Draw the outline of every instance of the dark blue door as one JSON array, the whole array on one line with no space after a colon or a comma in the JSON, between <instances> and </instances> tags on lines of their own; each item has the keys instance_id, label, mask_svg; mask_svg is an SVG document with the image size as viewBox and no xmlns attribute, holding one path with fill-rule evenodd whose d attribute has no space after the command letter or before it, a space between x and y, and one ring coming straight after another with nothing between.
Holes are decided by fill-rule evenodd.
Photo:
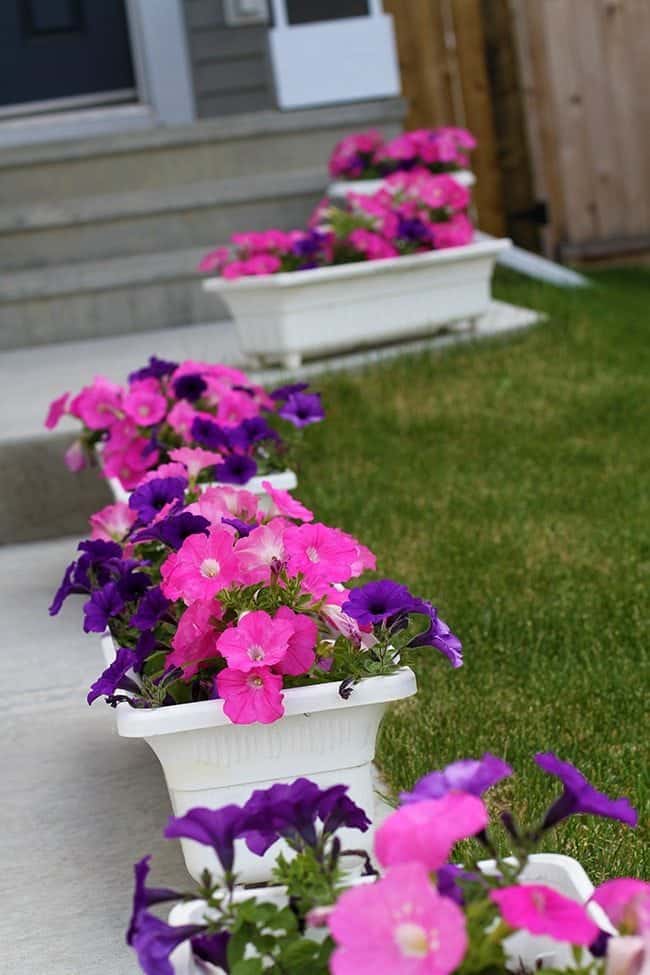
<instances>
[{"instance_id":1,"label":"dark blue door","mask_svg":"<svg viewBox=\"0 0 650 975\"><path fill-rule=\"evenodd\" d=\"M0 0L0 106L6 108L32 102L43 102L87 96L121 93L119 97L128 97L135 87L124 0Z\"/></svg>"}]
</instances>

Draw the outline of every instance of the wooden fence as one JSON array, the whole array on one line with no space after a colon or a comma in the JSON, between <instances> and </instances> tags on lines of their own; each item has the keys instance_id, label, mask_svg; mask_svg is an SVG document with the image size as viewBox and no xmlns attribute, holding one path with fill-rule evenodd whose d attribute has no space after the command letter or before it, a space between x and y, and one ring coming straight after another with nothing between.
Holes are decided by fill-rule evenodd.
<instances>
[{"instance_id":1,"label":"wooden fence","mask_svg":"<svg viewBox=\"0 0 650 975\"><path fill-rule=\"evenodd\" d=\"M411 106L407 122L410 127L444 124L467 125L480 140L474 163L478 181L475 195L481 228L495 234L509 233L520 244L571 259L595 257L650 247L650 0L384 0L384 8L394 16L405 93Z\"/></svg>"}]
</instances>

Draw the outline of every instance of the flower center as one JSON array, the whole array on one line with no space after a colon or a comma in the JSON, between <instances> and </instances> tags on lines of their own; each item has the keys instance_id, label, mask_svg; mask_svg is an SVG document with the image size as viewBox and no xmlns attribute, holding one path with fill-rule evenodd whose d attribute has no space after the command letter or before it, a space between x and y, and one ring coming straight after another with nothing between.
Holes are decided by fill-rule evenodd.
<instances>
[{"instance_id":1,"label":"flower center","mask_svg":"<svg viewBox=\"0 0 650 975\"><path fill-rule=\"evenodd\" d=\"M259 676L251 676L247 682L248 686L254 689L258 689L263 687L263 679Z\"/></svg>"},{"instance_id":2,"label":"flower center","mask_svg":"<svg viewBox=\"0 0 650 975\"><path fill-rule=\"evenodd\" d=\"M306 554L309 560L313 563L319 562L319 554L314 546L309 546L306 550Z\"/></svg>"},{"instance_id":3,"label":"flower center","mask_svg":"<svg viewBox=\"0 0 650 975\"><path fill-rule=\"evenodd\" d=\"M395 930L394 937L397 945L402 954L406 957L410 957L425 958L429 952L431 946L435 950L434 945L437 941L437 932L433 932L429 935L425 929L420 925L410 922L406 922L399 925ZM430 937L433 943L430 946Z\"/></svg>"},{"instance_id":4,"label":"flower center","mask_svg":"<svg viewBox=\"0 0 650 975\"><path fill-rule=\"evenodd\" d=\"M260 661L264 659L265 654L263 648L257 644L253 644L248 647L247 653L251 661Z\"/></svg>"},{"instance_id":5,"label":"flower center","mask_svg":"<svg viewBox=\"0 0 650 975\"><path fill-rule=\"evenodd\" d=\"M220 568L219 562L213 558L205 558L200 566L200 574L206 578L214 578L219 574Z\"/></svg>"},{"instance_id":6,"label":"flower center","mask_svg":"<svg viewBox=\"0 0 650 975\"><path fill-rule=\"evenodd\" d=\"M149 413L149 406L145 404L141 404L138 409L138 411L139 415L143 416L147 416Z\"/></svg>"}]
</instances>

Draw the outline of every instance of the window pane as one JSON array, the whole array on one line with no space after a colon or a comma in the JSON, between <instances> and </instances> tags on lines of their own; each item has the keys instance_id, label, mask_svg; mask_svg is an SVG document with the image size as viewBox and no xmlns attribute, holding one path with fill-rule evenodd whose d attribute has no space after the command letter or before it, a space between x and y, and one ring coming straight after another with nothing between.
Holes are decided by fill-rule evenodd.
<instances>
[{"instance_id":1,"label":"window pane","mask_svg":"<svg viewBox=\"0 0 650 975\"><path fill-rule=\"evenodd\" d=\"M287 15L289 24L293 25L354 17L365 16L369 13L367 0L286 0Z\"/></svg>"}]
</instances>

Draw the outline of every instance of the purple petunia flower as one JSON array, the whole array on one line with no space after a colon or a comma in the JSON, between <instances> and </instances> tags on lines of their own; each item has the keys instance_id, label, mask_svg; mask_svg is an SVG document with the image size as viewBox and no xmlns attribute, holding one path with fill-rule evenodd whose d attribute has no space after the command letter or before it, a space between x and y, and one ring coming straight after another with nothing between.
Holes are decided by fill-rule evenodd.
<instances>
[{"instance_id":1,"label":"purple petunia flower","mask_svg":"<svg viewBox=\"0 0 650 975\"><path fill-rule=\"evenodd\" d=\"M230 448L230 441L228 433L214 421L200 417L196 417L192 422L191 431L192 440L204 448L216 451L225 447Z\"/></svg>"},{"instance_id":2,"label":"purple petunia flower","mask_svg":"<svg viewBox=\"0 0 650 975\"><path fill-rule=\"evenodd\" d=\"M230 938L230 933L225 931L208 934L200 934L196 935L191 938L191 945L194 956L202 961L208 962L225 972L229 971L227 952L228 945Z\"/></svg>"},{"instance_id":3,"label":"purple petunia flower","mask_svg":"<svg viewBox=\"0 0 650 975\"><path fill-rule=\"evenodd\" d=\"M323 824L323 833L330 835L334 833L340 828L344 826L357 829L365 833L372 823L364 811L352 801L347 794L349 786L337 785L329 788L322 793L318 806L318 815Z\"/></svg>"},{"instance_id":4,"label":"purple petunia flower","mask_svg":"<svg viewBox=\"0 0 650 975\"><path fill-rule=\"evenodd\" d=\"M460 760L450 764L443 769L429 773L418 781L412 791L400 794L400 801L405 804L440 798L452 791L458 791L480 796L492 786L512 774L513 769L497 756L487 753L479 760Z\"/></svg>"},{"instance_id":5,"label":"purple petunia flower","mask_svg":"<svg viewBox=\"0 0 650 975\"><path fill-rule=\"evenodd\" d=\"M222 483L244 485L257 473L257 464L252 458L244 454L233 453L227 457L224 461L215 465L214 471L216 480Z\"/></svg>"},{"instance_id":6,"label":"purple petunia flower","mask_svg":"<svg viewBox=\"0 0 650 975\"><path fill-rule=\"evenodd\" d=\"M191 809L183 816L170 818L164 833L165 838L188 838L214 849L225 873L232 873L234 858L234 843L242 834L246 819L240 806L232 804L216 810L199 807Z\"/></svg>"},{"instance_id":7,"label":"purple petunia flower","mask_svg":"<svg viewBox=\"0 0 650 975\"><path fill-rule=\"evenodd\" d=\"M151 585L151 578L147 573L140 571L136 568L129 567L121 574L116 583L118 592L125 602L130 602L140 598Z\"/></svg>"},{"instance_id":8,"label":"purple petunia flower","mask_svg":"<svg viewBox=\"0 0 650 975\"><path fill-rule=\"evenodd\" d=\"M176 501L183 502L187 485L187 481L179 477L156 478L144 483L134 490L129 499L129 507L137 512L139 523L146 525L150 523L165 506L171 502Z\"/></svg>"},{"instance_id":9,"label":"purple petunia flower","mask_svg":"<svg viewBox=\"0 0 650 975\"><path fill-rule=\"evenodd\" d=\"M342 611L347 615L355 619L363 626L377 623L410 611L415 601L407 587L387 579L367 583L350 591L349 597L342 607Z\"/></svg>"},{"instance_id":10,"label":"purple petunia flower","mask_svg":"<svg viewBox=\"0 0 650 975\"><path fill-rule=\"evenodd\" d=\"M171 374L179 367L177 363L160 359L152 355L149 359L148 365L129 374L128 379L129 383L135 382L150 378L154 378L159 379Z\"/></svg>"},{"instance_id":11,"label":"purple petunia flower","mask_svg":"<svg viewBox=\"0 0 650 975\"><path fill-rule=\"evenodd\" d=\"M570 763L559 759L553 752L535 754L535 763L546 772L559 778L564 786L564 792L549 809L542 824L543 831L552 828L563 819L576 814L590 814L620 821L632 827L637 826L638 814L626 797L612 799L595 789L577 768Z\"/></svg>"},{"instance_id":12,"label":"purple petunia flower","mask_svg":"<svg viewBox=\"0 0 650 975\"><path fill-rule=\"evenodd\" d=\"M71 562L66 569L61 583L54 595L53 599L48 611L50 616L54 616L58 614L68 596L74 594L85 594L90 592L90 583L88 579L82 585L75 577L77 570L77 562Z\"/></svg>"},{"instance_id":13,"label":"purple petunia flower","mask_svg":"<svg viewBox=\"0 0 650 975\"><path fill-rule=\"evenodd\" d=\"M171 602L164 596L160 587L157 586L152 588L145 594L136 611L129 621L130 625L141 631L151 630L158 621L166 612Z\"/></svg>"},{"instance_id":14,"label":"purple petunia flower","mask_svg":"<svg viewBox=\"0 0 650 975\"><path fill-rule=\"evenodd\" d=\"M90 706L98 697L113 695L118 688L138 693L139 689L136 683L125 675L137 663L138 655L133 651L127 648L119 648L115 660L100 676L92 685L87 696L87 702Z\"/></svg>"},{"instance_id":15,"label":"purple petunia flower","mask_svg":"<svg viewBox=\"0 0 650 975\"><path fill-rule=\"evenodd\" d=\"M446 864L436 870L436 883L438 891L441 895L449 898L456 902L459 906L463 906L465 902L465 895L462 886L457 882L460 880L465 880L469 881L478 879L476 875L462 868L453 864Z\"/></svg>"},{"instance_id":16,"label":"purple petunia flower","mask_svg":"<svg viewBox=\"0 0 650 975\"><path fill-rule=\"evenodd\" d=\"M319 394L310 394L298 392L290 394L278 412L280 416L299 428L322 421L325 415Z\"/></svg>"},{"instance_id":17,"label":"purple petunia flower","mask_svg":"<svg viewBox=\"0 0 650 975\"><path fill-rule=\"evenodd\" d=\"M187 512L182 512L164 519L137 532L132 538L135 543L147 540L158 540L176 551L180 548L187 537L200 533L207 534L210 522L205 517Z\"/></svg>"},{"instance_id":18,"label":"purple petunia flower","mask_svg":"<svg viewBox=\"0 0 650 975\"><path fill-rule=\"evenodd\" d=\"M237 518L230 518L222 517L221 522L235 528L241 538L248 537L252 530L258 527L257 523L249 524Z\"/></svg>"},{"instance_id":19,"label":"purple petunia flower","mask_svg":"<svg viewBox=\"0 0 650 975\"><path fill-rule=\"evenodd\" d=\"M302 392L308 388L309 383L300 383L288 384L277 388L269 394L273 400L280 401L288 400L289 396Z\"/></svg>"},{"instance_id":20,"label":"purple petunia flower","mask_svg":"<svg viewBox=\"0 0 650 975\"><path fill-rule=\"evenodd\" d=\"M396 237L408 241L416 243L431 241L431 231L423 221L419 217L409 218L400 215L398 219L398 227Z\"/></svg>"},{"instance_id":21,"label":"purple petunia flower","mask_svg":"<svg viewBox=\"0 0 650 975\"><path fill-rule=\"evenodd\" d=\"M89 600L83 607L84 617L83 629L85 633L94 632L103 633L107 628L110 618L120 612L124 606L124 599L120 594L116 583L110 581L100 589L93 592Z\"/></svg>"},{"instance_id":22,"label":"purple petunia flower","mask_svg":"<svg viewBox=\"0 0 650 975\"><path fill-rule=\"evenodd\" d=\"M431 623L428 630L411 641L410 646L414 648L425 646L432 646L437 649L447 657L454 668L460 668L463 664L462 643L458 637L453 633L445 622L438 616L437 609L428 602L420 599L414 601L410 611L424 614L429 616Z\"/></svg>"},{"instance_id":23,"label":"purple petunia flower","mask_svg":"<svg viewBox=\"0 0 650 975\"><path fill-rule=\"evenodd\" d=\"M207 383L200 374L196 373L182 375L173 382L174 393L178 399L184 399L190 402L195 402L200 399L203 394L208 388Z\"/></svg>"},{"instance_id":24,"label":"purple petunia flower","mask_svg":"<svg viewBox=\"0 0 650 975\"><path fill-rule=\"evenodd\" d=\"M179 945L195 936L204 936L207 926L194 924L173 926L144 911L139 918L137 928L132 937L132 945L136 952L140 966L145 975L174 975L174 969L168 957Z\"/></svg>"},{"instance_id":25,"label":"purple petunia flower","mask_svg":"<svg viewBox=\"0 0 650 975\"><path fill-rule=\"evenodd\" d=\"M140 918L146 912L147 908L155 904L179 899L183 896L174 890L163 888L147 888L146 881L149 871L149 862L152 856L148 855L134 865L134 880L135 878L132 914L126 937L126 941L130 946L133 942L133 938L137 931Z\"/></svg>"}]
</instances>

